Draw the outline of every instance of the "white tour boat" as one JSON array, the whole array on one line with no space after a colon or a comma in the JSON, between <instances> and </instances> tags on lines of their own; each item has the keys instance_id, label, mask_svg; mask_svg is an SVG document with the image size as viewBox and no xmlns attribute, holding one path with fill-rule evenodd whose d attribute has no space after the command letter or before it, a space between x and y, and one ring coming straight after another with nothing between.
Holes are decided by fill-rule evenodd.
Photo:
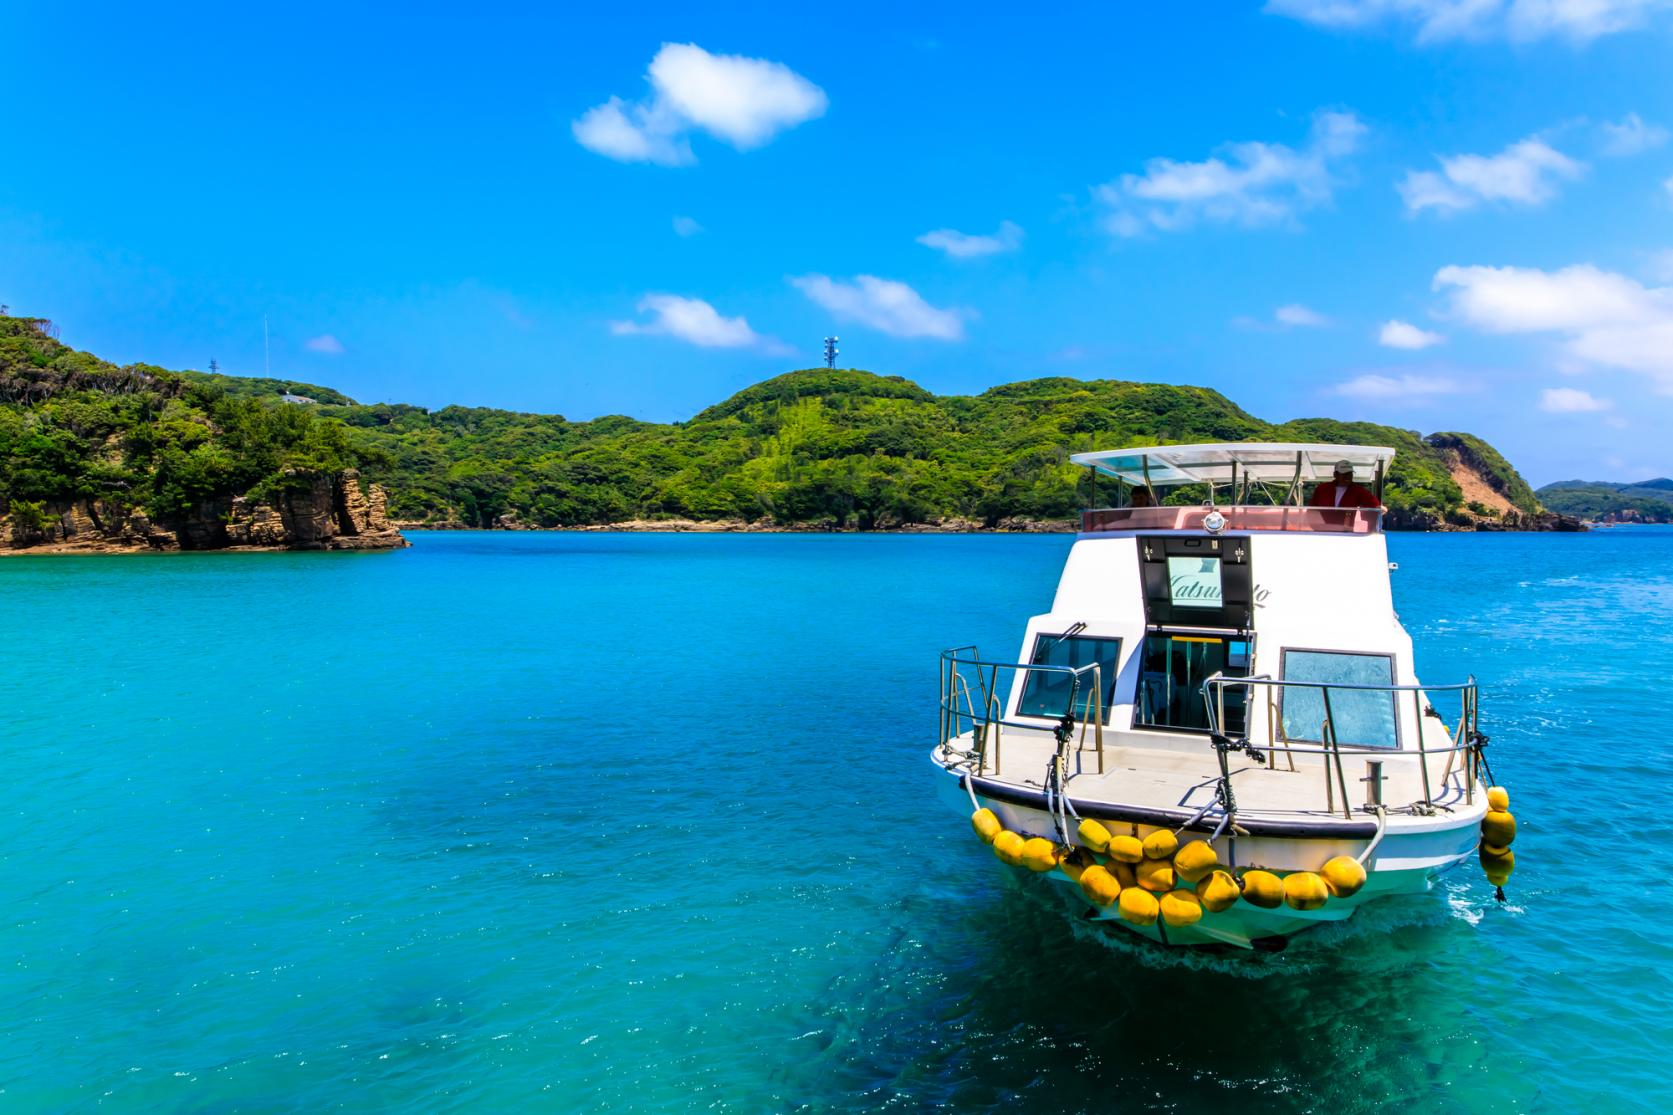
<instances>
[{"instance_id":1,"label":"white tour boat","mask_svg":"<svg viewBox=\"0 0 1673 1115\"><path fill-rule=\"evenodd\" d=\"M1165 944L1276 948L1298 930L1343 919L1377 896L1425 891L1435 877L1479 851L1490 880L1502 885L1513 865L1514 820L1485 763L1474 681L1424 686L1415 677L1412 641L1394 612L1380 505L1381 490L1394 450L1363 446L1255 443L1150 447L1080 454L1071 458L1100 477L1114 480L1120 507L1086 510L1049 611L1029 619L1016 663L986 659L971 645L942 652L940 740L932 756L945 775L942 788L1003 862L1060 883L1079 909ZM1328 488L1325 507L1303 504L1310 485L1333 485L1344 464L1353 471L1355 498ZM1185 484L1200 503L1162 506L1162 497Z\"/></svg>"}]
</instances>

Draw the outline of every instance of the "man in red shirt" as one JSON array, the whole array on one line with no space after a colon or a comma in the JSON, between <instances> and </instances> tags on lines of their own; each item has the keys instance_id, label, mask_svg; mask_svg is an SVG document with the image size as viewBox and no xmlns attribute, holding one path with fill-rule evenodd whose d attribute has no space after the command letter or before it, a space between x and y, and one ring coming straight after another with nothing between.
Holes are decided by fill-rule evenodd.
<instances>
[{"instance_id":1,"label":"man in red shirt","mask_svg":"<svg viewBox=\"0 0 1673 1115\"><path fill-rule=\"evenodd\" d=\"M1319 484L1308 501L1308 506L1332 508L1376 508L1382 506L1374 493L1354 482L1352 465L1346 460L1335 463L1333 482Z\"/></svg>"}]
</instances>

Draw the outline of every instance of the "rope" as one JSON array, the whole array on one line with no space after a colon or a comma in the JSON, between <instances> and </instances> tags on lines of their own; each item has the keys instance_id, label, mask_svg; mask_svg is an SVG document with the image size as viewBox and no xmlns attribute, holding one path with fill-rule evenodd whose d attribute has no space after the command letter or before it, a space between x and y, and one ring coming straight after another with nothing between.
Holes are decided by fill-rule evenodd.
<instances>
[{"instance_id":1,"label":"rope","mask_svg":"<svg viewBox=\"0 0 1673 1115\"><path fill-rule=\"evenodd\" d=\"M1197 823L1220 803L1218 792L1216 798L1205 805L1193 816L1173 831L1176 839L1188 830L1194 827Z\"/></svg>"},{"instance_id":2,"label":"rope","mask_svg":"<svg viewBox=\"0 0 1673 1115\"><path fill-rule=\"evenodd\" d=\"M1382 840L1386 832L1387 811L1383 805L1377 805L1376 810L1378 817L1378 827L1375 835L1365 850L1358 856L1356 861L1363 867Z\"/></svg>"},{"instance_id":3,"label":"rope","mask_svg":"<svg viewBox=\"0 0 1673 1115\"><path fill-rule=\"evenodd\" d=\"M1069 808L1067 793L1063 786L1062 756L1060 752L1049 761L1044 788L1047 810L1052 819L1060 844L1065 847L1074 847L1074 842L1069 838L1068 819Z\"/></svg>"},{"instance_id":4,"label":"rope","mask_svg":"<svg viewBox=\"0 0 1673 1115\"><path fill-rule=\"evenodd\" d=\"M1485 754L1485 747L1489 741L1489 737L1483 733L1475 732L1472 742L1472 747L1478 764L1486 775L1488 785L1497 785L1498 783L1491 766Z\"/></svg>"}]
</instances>

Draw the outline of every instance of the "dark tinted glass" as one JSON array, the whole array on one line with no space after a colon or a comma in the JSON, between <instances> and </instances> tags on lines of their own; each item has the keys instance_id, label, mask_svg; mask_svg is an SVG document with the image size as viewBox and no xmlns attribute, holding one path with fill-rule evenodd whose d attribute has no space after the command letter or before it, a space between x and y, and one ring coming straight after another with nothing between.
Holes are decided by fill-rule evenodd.
<instances>
[{"instance_id":1,"label":"dark tinted glass","mask_svg":"<svg viewBox=\"0 0 1673 1115\"><path fill-rule=\"evenodd\" d=\"M1135 711L1135 725L1205 731L1211 728L1202 686L1204 680L1218 672L1230 676L1246 676L1250 654L1248 640L1223 637L1159 633L1146 636ZM1236 736L1243 732L1246 693L1238 687L1225 690L1226 730Z\"/></svg>"},{"instance_id":2,"label":"dark tinted glass","mask_svg":"<svg viewBox=\"0 0 1673 1115\"><path fill-rule=\"evenodd\" d=\"M1103 691L1094 705L1096 719L1103 720L1113 694L1120 649L1120 639L1071 636L1042 635L1037 639L1032 664L1077 668L1096 663L1100 668L1100 680ZM1059 718L1067 711L1076 680L1064 673L1031 670L1018 709L1020 715ZM1077 719L1084 719L1085 706L1093 681L1089 671L1081 676L1079 688L1073 692L1074 714Z\"/></svg>"}]
</instances>

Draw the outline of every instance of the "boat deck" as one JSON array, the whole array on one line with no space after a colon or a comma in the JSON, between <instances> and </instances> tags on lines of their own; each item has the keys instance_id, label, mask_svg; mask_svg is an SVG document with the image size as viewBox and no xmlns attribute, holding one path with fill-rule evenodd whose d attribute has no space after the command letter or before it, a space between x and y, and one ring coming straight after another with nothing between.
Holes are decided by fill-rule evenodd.
<instances>
[{"instance_id":1,"label":"boat deck","mask_svg":"<svg viewBox=\"0 0 1673 1115\"><path fill-rule=\"evenodd\" d=\"M1383 802L1394 811L1425 800L1422 768L1417 752L1343 752L1342 774L1352 817L1344 815L1341 787L1334 764L1321 754L1289 750L1281 742L1258 762L1243 753L1232 753L1229 764L1240 822L1262 818L1279 821L1364 822L1366 760L1382 761ZM1072 750L1067 791L1078 810L1096 815L1100 806L1174 816L1194 814L1214 801L1221 771L1209 738L1180 741L1176 735L1146 747L1145 732L1106 733L1102 774L1090 739ZM997 770L990 750L986 770L978 775L971 760L967 769L987 787L1010 787L1033 794L1042 793L1057 743L1050 731L1007 727L1001 738ZM1465 792L1462 764L1455 761L1444 783L1448 754L1427 755L1431 801L1451 808L1463 804ZM952 742L952 750L937 757L956 770L959 752L971 752L974 742L968 733Z\"/></svg>"}]
</instances>

